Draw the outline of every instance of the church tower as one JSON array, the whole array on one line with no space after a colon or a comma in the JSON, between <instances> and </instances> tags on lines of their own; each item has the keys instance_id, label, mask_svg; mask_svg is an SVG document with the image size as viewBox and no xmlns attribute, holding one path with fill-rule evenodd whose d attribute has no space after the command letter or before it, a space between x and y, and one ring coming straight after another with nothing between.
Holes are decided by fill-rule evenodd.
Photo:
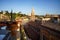
<instances>
[{"instance_id":1,"label":"church tower","mask_svg":"<svg viewBox=\"0 0 60 40\"><path fill-rule=\"evenodd\" d=\"M35 21L35 17L34 8L32 8L31 17L30 19L33 21Z\"/></svg>"}]
</instances>

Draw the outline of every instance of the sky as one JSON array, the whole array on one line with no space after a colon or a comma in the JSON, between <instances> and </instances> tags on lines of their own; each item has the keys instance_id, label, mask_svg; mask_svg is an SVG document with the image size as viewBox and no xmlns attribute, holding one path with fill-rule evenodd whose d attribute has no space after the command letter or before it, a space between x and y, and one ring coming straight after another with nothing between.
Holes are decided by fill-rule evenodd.
<instances>
[{"instance_id":1,"label":"sky","mask_svg":"<svg viewBox=\"0 0 60 40\"><path fill-rule=\"evenodd\" d=\"M15 12L20 12L20 11L24 14L30 14L32 10L32 8L34 8L35 14L38 15L45 15L46 13L49 14L60 14L60 0L0 0L0 12L1 10L5 11L9 11L9 13L12 9L14 13Z\"/></svg>"}]
</instances>

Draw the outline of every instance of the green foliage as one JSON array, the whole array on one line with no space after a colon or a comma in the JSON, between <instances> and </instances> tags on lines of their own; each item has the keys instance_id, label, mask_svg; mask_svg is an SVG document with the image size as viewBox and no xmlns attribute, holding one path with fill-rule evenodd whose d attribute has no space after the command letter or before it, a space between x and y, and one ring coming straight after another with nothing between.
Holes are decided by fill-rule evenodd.
<instances>
[{"instance_id":1,"label":"green foliage","mask_svg":"<svg viewBox=\"0 0 60 40\"><path fill-rule=\"evenodd\" d=\"M12 19L15 20L15 18L19 16L22 17L27 16L27 15L20 13L22 12L14 13L11 11L11 13L8 12L9 11L4 11L6 12L4 15L7 15L11 20L11 14L12 12ZM0 14L3 14L3 10L2 12L1 10Z\"/></svg>"}]
</instances>

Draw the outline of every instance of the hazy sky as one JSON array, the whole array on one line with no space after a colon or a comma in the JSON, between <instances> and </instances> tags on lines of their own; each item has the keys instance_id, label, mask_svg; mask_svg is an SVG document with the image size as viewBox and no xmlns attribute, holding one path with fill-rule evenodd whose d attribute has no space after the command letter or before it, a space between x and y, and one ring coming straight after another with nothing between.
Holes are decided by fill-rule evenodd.
<instances>
[{"instance_id":1,"label":"hazy sky","mask_svg":"<svg viewBox=\"0 0 60 40\"><path fill-rule=\"evenodd\" d=\"M27 14L31 13L32 8L36 9L35 10L35 14L42 15L47 14L45 13L54 14L60 14L60 0L0 0L0 11L3 10L8 10L9 11L14 10L12 11L17 12L21 11L23 13Z\"/></svg>"}]
</instances>

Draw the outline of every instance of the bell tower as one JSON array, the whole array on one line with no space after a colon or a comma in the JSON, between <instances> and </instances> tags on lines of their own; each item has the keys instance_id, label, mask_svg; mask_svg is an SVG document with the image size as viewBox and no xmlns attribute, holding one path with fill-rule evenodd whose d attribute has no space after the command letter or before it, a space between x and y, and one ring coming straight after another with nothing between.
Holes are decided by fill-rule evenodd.
<instances>
[{"instance_id":1,"label":"bell tower","mask_svg":"<svg viewBox=\"0 0 60 40\"><path fill-rule=\"evenodd\" d=\"M34 8L32 8L31 17L30 19L33 21L35 21L35 17Z\"/></svg>"}]
</instances>

